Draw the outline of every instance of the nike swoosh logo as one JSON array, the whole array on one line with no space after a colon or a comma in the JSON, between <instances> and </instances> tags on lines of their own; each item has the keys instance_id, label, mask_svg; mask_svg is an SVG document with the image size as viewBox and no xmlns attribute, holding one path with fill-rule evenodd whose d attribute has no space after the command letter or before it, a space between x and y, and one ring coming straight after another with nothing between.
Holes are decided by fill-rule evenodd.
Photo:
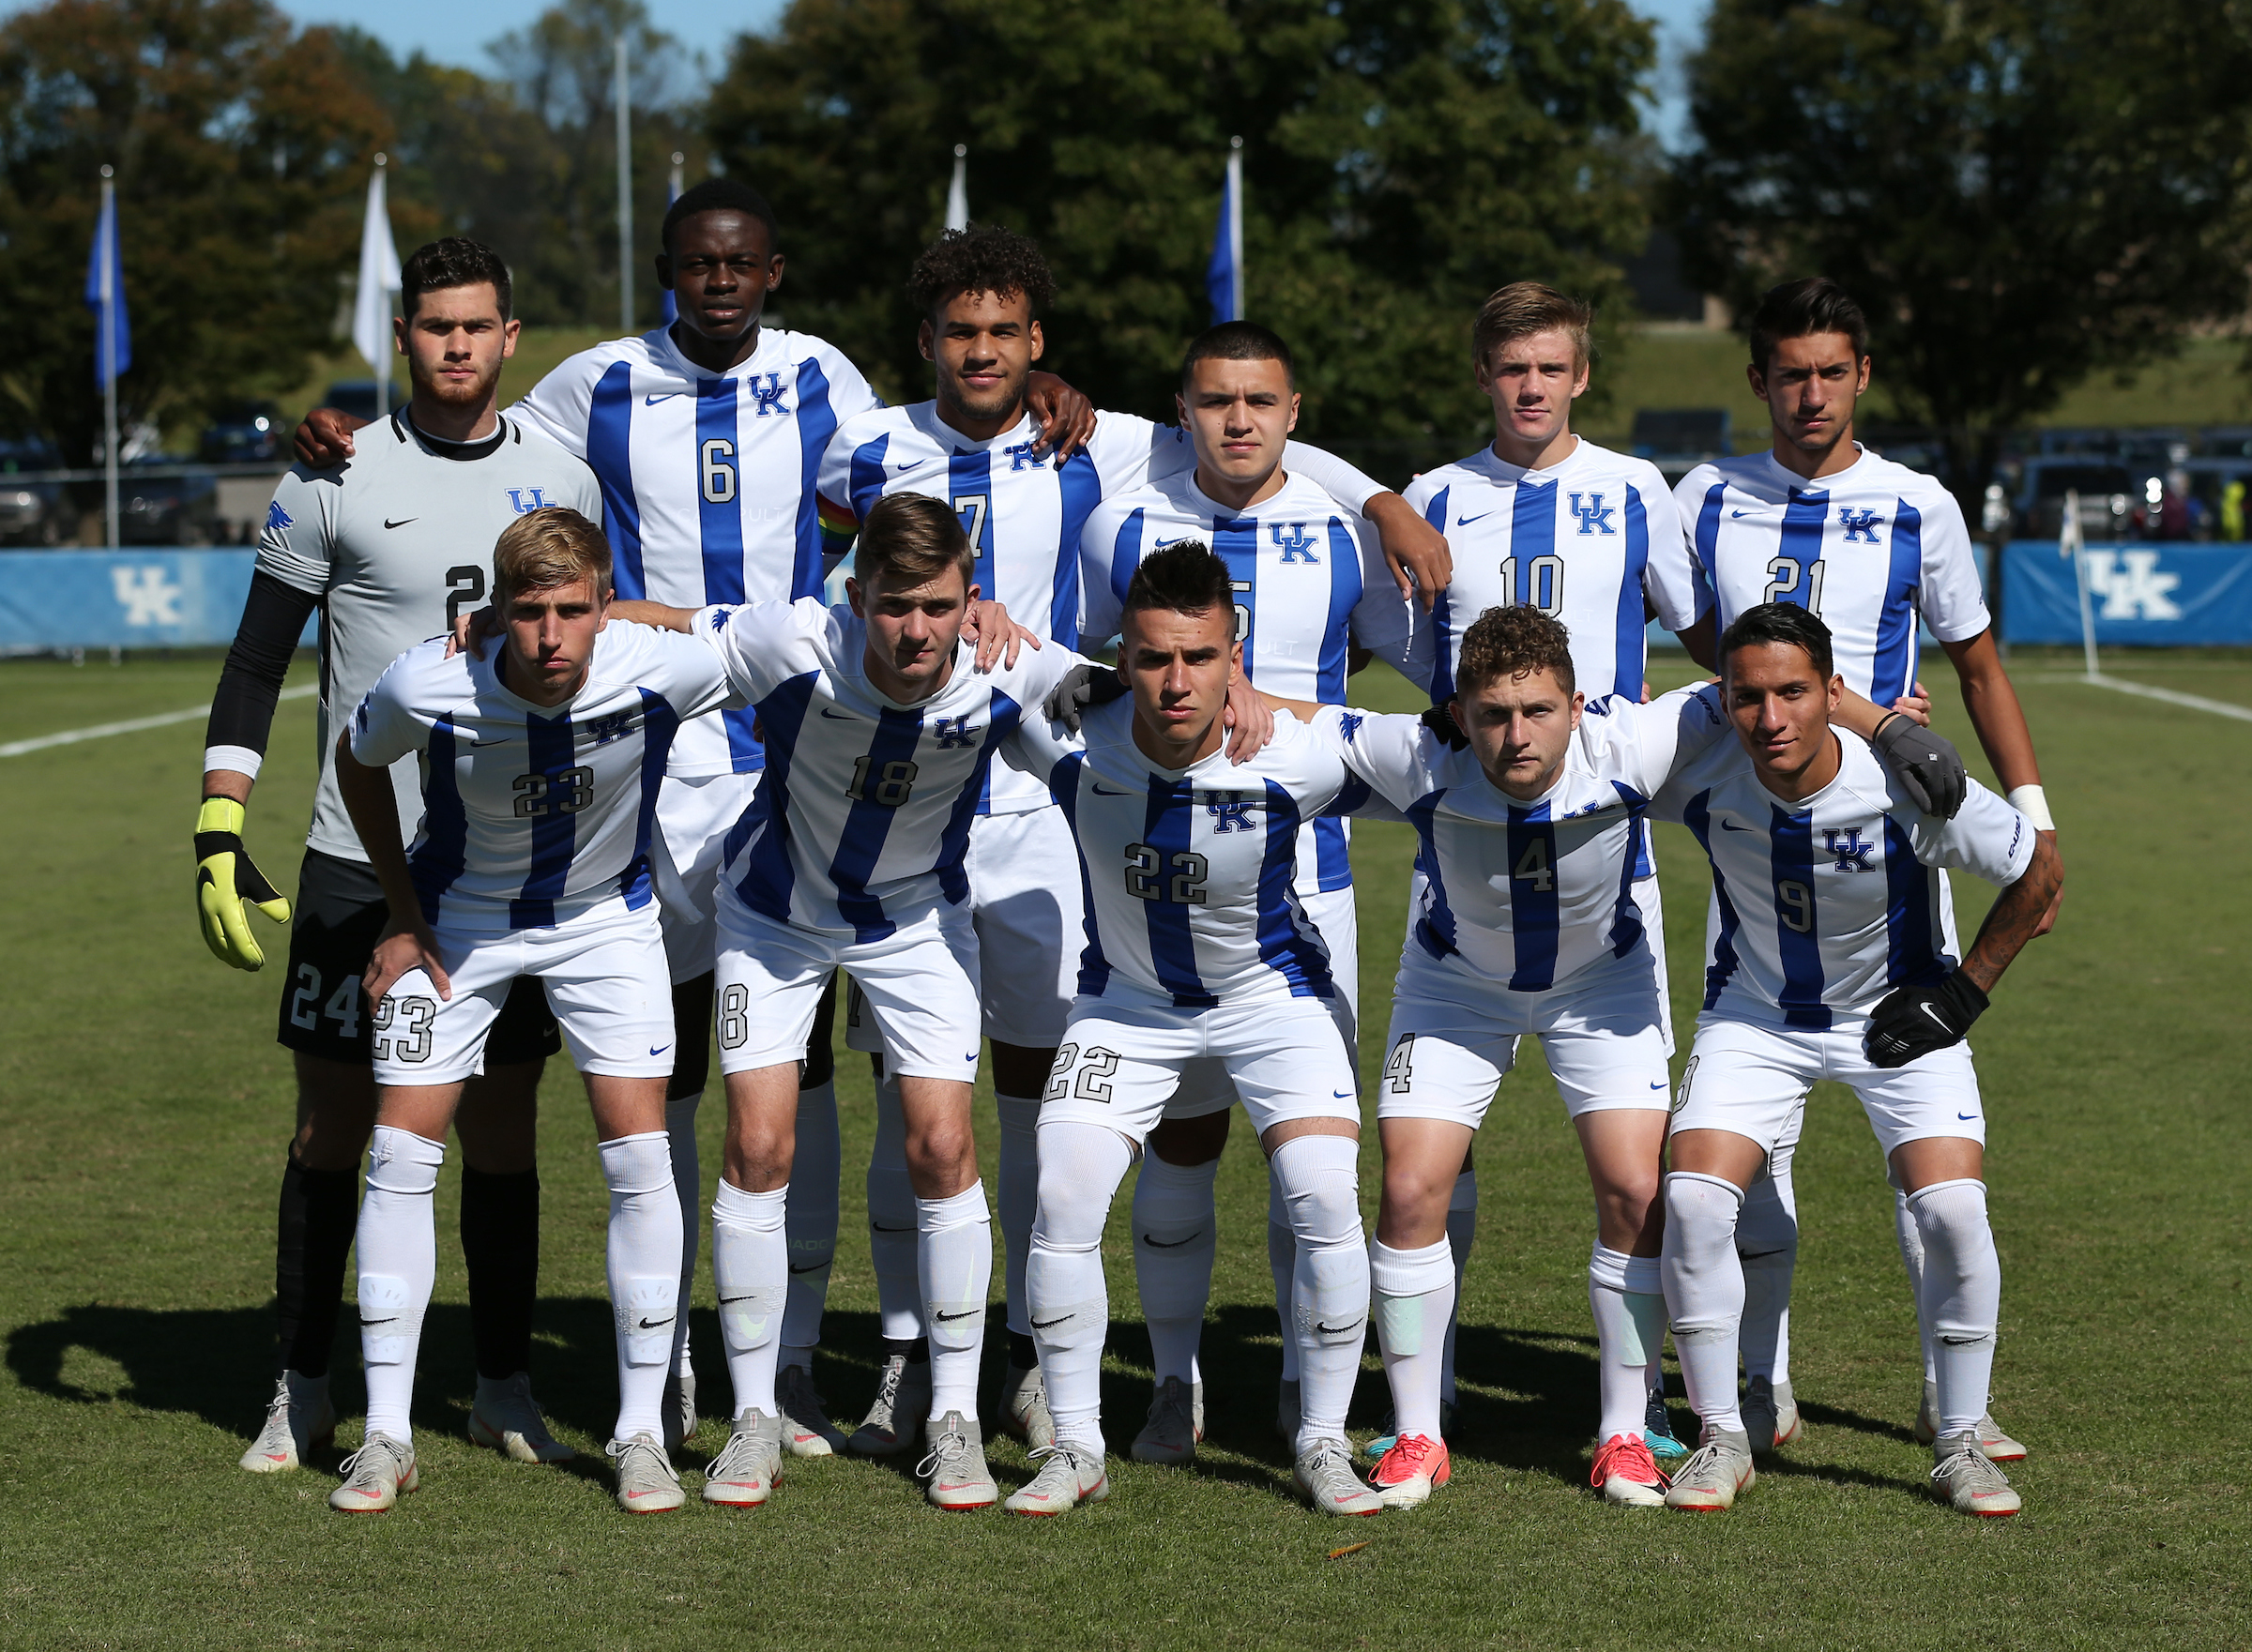
<instances>
[{"instance_id":1,"label":"nike swoosh logo","mask_svg":"<svg viewBox=\"0 0 2252 1652\"><path fill-rule=\"evenodd\" d=\"M1143 1242L1152 1248L1178 1248L1192 1242L1202 1235L1202 1229L1181 1240L1169 1242L1160 1241L1146 1234L1142 1235Z\"/></svg>"},{"instance_id":2,"label":"nike swoosh logo","mask_svg":"<svg viewBox=\"0 0 2252 1652\"><path fill-rule=\"evenodd\" d=\"M1743 826L1740 826L1724 818L1721 825L1724 831L1729 831L1749 832L1752 828Z\"/></svg>"},{"instance_id":3,"label":"nike swoosh logo","mask_svg":"<svg viewBox=\"0 0 2252 1652\"><path fill-rule=\"evenodd\" d=\"M650 1056L660 1055L672 1046L669 1045L650 1048L648 1053Z\"/></svg>"},{"instance_id":4,"label":"nike swoosh logo","mask_svg":"<svg viewBox=\"0 0 2252 1652\"><path fill-rule=\"evenodd\" d=\"M895 1227L890 1227L871 1221L870 1226L872 1232L888 1233L913 1233L919 1231L915 1226Z\"/></svg>"},{"instance_id":5,"label":"nike swoosh logo","mask_svg":"<svg viewBox=\"0 0 2252 1652\"><path fill-rule=\"evenodd\" d=\"M1187 542L1188 537L1185 536L1169 539L1154 539L1152 543L1152 550L1166 548L1170 546Z\"/></svg>"},{"instance_id":6,"label":"nike swoosh logo","mask_svg":"<svg viewBox=\"0 0 2252 1652\"><path fill-rule=\"evenodd\" d=\"M1475 516L1464 517L1459 515L1454 525L1461 526L1468 525L1476 522L1484 520L1495 512L1490 510Z\"/></svg>"},{"instance_id":7,"label":"nike swoosh logo","mask_svg":"<svg viewBox=\"0 0 2252 1652\"><path fill-rule=\"evenodd\" d=\"M834 710L825 706L820 709L820 714L823 718L834 720L852 720L851 714Z\"/></svg>"},{"instance_id":8,"label":"nike swoosh logo","mask_svg":"<svg viewBox=\"0 0 2252 1652\"><path fill-rule=\"evenodd\" d=\"M397 1323L397 1315L392 1317L377 1320L368 1320L363 1317L359 1322L361 1328L366 1329L390 1324Z\"/></svg>"},{"instance_id":9,"label":"nike swoosh logo","mask_svg":"<svg viewBox=\"0 0 2252 1652\"><path fill-rule=\"evenodd\" d=\"M952 1313L937 1312L934 1317L940 1322L951 1322L976 1316L983 1311L974 1309Z\"/></svg>"},{"instance_id":10,"label":"nike swoosh logo","mask_svg":"<svg viewBox=\"0 0 2252 1652\"><path fill-rule=\"evenodd\" d=\"M1975 1121L1979 1115L1957 1113L1956 1117L1962 1121Z\"/></svg>"},{"instance_id":11,"label":"nike swoosh logo","mask_svg":"<svg viewBox=\"0 0 2252 1652\"><path fill-rule=\"evenodd\" d=\"M661 1328L673 1324L674 1320L671 1315L660 1320L652 1320L644 1316L638 1323L640 1328L647 1329Z\"/></svg>"},{"instance_id":12,"label":"nike swoosh logo","mask_svg":"<svg viewBox=\"0 0 2252 1652\"><path fill-rule=\"evenodd\" d=\"M1092 789L1098 796L1128 796L1135 795L1128 791L1118 791L1105 790L1099 781L1094 783Z\"/></svg>"},{"instance_id":13,"label":"nike swoosh logo","mask_svg":"<svg viewBox=\"0 0 2252 1652\"><path fill-rule=\"evenodd\" d=\"M1653 1090L1662 1090L1666 1088L1666 1084L1665 1081L1651 1082L1650 1088Z\"/></svg>"},{"instance_id":14,"label":"nike swoosh logo","mask_svg":"<svg viewBox=\"0 0 2252 1652\"><path fill-rule=\"evenodd\" d=\"M1749 514L1746 510L1739 508L1731 510L1731 519L1738 519Z\"/></svg>"},{"instance_id":15,"label":"nike swoosh logo","mask_svg":"<svg viewBox=\"0 0 2252 1652\"><path fill-rule=\"evenodd\" d=\"M1073 1316L1065 1315L1045 1322L1035 1320L1030 1321L1031 1327L1036 1330L1041 1329L1050 1328L1067 1322Z\"/></svg>"},{"instance_id":16,"label":"nike swoosh logo","mask_svg":"<svg viewBox=\"0 0 2252 1652\"><path fill-rule=\"evenodd\" d=\"M1335 1335L1350 1331L1362 1324L1362 1321L1349 1322L1347 1326L1340 1327L1332 1327L1321 1323L1317 1319L1316 1328L1319 1334Z\"/></svg>"},{"instance_id":17,"label":"nike swoosh logo","mask_svg":"<svg viewBox=\"0 0 2252 1652\"><path fill-rule=\"evenodd\" d=\"M904 473L916 467L920 461L910 461L896 464L892 468L897 472Z\"/></svg>"},{"instance_id":18,"label":"nike swoosh logo","mask_svg":"<svg viewBox=\"0 0 2252 1652\"><path fill-rule=\"evenodd\" d=\"M733 1298L723 1296L719 1297L720 1306L726 1306L752 1300L753 1296L747 1294Z\"/></svg>"},{"instance_id":19,"label":"nike swoosh logo","mask_svg":"<svg viewBox=\"0 0 2252 1652\"><path fill-rule=\"evenodd\" d=\"M1354 1092L1336 1092L1332 1091L1333 1099L1354 1099Z\"/></svg>"},{"instance_id":20,"label":"nike swoosh logo","mask_svg":"<svg viewBox=\"0 0 2252 1652\"><path fill-rule=\"evenodd\" d=\"M826 1263L802 1266L791 1266L788 1270L791 1275L800 1275L824 1270L831 1265Z\"/></svg>"},{"instance_id":21,"label":"nike swoosh logo","mask_svg":"<svg viewBox=\"0 0 2252 1652\"><path fill-rule=\"evenodd\" d=\"M680 391L662 394L648 394L645 396L645 406L653 406L662 402L668 401L685 393Z\"/></svg>"},{"instance_id":22,"label":"nike swoosh logo","mask_svg":"<svg viewBox=\"0 0 2252 1652\"><path fill-rule=\"evenodd\" d=\"M392 529L408 524L418 520L412 518L394 521L386 518L384 524L386 530Z\"/></svg>"},{"instance_id":23,"label":"nike swoosh logo","mask_svg":"<svg viewBox=\"0 0 2252 1652\"><path fill-rule=\"evenodd\" d=\"M1933 1006L1926 1004L1920 1007L1926 1015L1944 1031L1951 1031L1943 1018L1940 1016Z\"/></svg>"}]
</instances>

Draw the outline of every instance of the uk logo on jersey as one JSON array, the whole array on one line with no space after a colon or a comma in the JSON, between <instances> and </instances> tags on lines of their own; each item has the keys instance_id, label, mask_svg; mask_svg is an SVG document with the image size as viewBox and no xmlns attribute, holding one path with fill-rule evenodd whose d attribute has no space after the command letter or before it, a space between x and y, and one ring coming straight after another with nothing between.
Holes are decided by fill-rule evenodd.
<instances>
[{"instance_id":1,"label":"uk logo on jersey","mask_svg":"<svg viewBox=\"0 0 2252 1652\"><path fill-rule=\"evenodd\" d=\"M792 410L783 403L784 390L781 385L779 371L770 371L764 375L763 384L759 375L746 375L742 382L744 389L753 398L755 417L788 417Z\"/></svg>"},{"instance_id":2,"label":"uk logo on jersey","mask_svg":"<svg viewBox=\"0 0 2252 1652\"><path fill-rule=\"evenodd\" d=\"M1575 492L1569 494L1568 508L1578 521L1578 533L1583 536L1598 535L1616 536L1617 530L1614 521L1617 506L1605 506L1604 493L1595 492L1585 494L1586 504L1582 504L1583 494Z\"/></svg>"},{"instance_id":3,"label":"uk logo on jersey","mask_svg":"<svg viewBox=\"0 0 2252 1652\"><path fill-rule=\"evenodd\" d=\"M294 521L277 501L270 502L265 526L269 531L277 531L285 530L295 524Z\"/></svg>"},{"instance_id":4,"label":"uk logo on jersey","mask_svg":"<svg viewBox=\"0 0 2252 1652\"><path fill-rule=\"evenodd\" d=\"M1876 529L1883 524L1884 519L1879 516L1874 508L1856 508L1840 507L1839 519L1844 528L1843 542L1850 543L1858 540L1871 544L1879 543Z\"/></svg>"},{"instance_id":5,"label":"uk logo on jersey","mask_svg":"<svg viewBox=\"0 0 2252 1652\"><path fill-rule=\"evenodd\" d=\"M507 490L515 512L524 514L547 507L543 489L540 488L511 489Z\"/></svg>"},{"instance_id":6,"label":"uk logo on jersey","mask_svg":"<svg viewBox=\"0 0 2252 1652\"><path fill-rule=\"evenodd\" d=\"M959 716L942 716L933 720L932 732L936 735L938 749L945 750L970 747L983 732L982 728L968 726L966 714Z\"/></svg>"},{"instance_id":7,"label":"uk logo on jersey","mask_svg":"<svg viewBox=\"0 0 2252 1652\"><path fill-rule=\"evenodd\" d=\"M1315 540L1302 523L1271 524L1271 534L1275 544L1282 552L1281 562L1286 564L1297 561L1318 566L1318 560L1313 550Z\"/></svg>"},{"instance_id":8,"label":"uk logo on jersey","mask_svg":"<svg viewBox=\"0 0 2252 1652\"><path fill-rule=\"evenodd\" d=\"M599 748L624 737L632 731L633 711L628 709L606 715L594 720L586 726L594 747Z\"/></svg>"},{"instance_id":9,"label":"uk logo on jersey","mask_svg":"<svg viewBox=\"0 0 2252 1652\"><path fill-rule=\"evenodd\" d=\"M1011 461L1010 469L1014 472L1027 468L1040 469L1044 461L1035 450L1037 444L1033 442L1026 442L1002 449Z\"/></svg>"},{"instance_id":10,"label":"uk logo on jersey","mask_svg":"<svg viewBox=\"0 0 2252 1652\"><path fill-rule=\"evenodd\" d=\"M1869 871L1868 858L1876 845L1860 841L1858 826L1843 829L1827 829L1824 834L1826 852L1834 858L1834 870L1843 872Z\"/></svg>"},{"instance_id":11,"label":"uk logo on jersey","mask_svg":"<svg viewBox=\"0 0 2252 1652\"><path fill-rule=\"evenodd\" d=\"M1213 820L1212 832L1216 835L1237 831L1253 831L1256 829L1249 815L1254 802L1250 796L1237 793L1209 794L1203 801Z\"/></svg>"}]
</instances>

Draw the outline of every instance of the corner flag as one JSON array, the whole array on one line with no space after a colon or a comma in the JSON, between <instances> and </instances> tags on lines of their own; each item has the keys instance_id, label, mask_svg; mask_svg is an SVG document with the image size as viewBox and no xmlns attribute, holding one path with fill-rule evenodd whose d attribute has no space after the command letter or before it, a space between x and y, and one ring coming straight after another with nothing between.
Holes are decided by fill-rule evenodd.
<instances>
[{"instance_id":1,"label":"corner flag","mask_svg":"<svg viewBox=\"0 0 2252 1652\"><path fill-rule=\"evenodd\" d=\"M1207 280L1213 326L1244 318L1241 144L1240 136L1232 140L1220 214Z\"/></svg>"},{"instance_id":2,"label":"corner flag","mask_svg":"<svg viewBox=\"0 0 2252 1652\"><path fill-rule=\"evenodd\" d=\"M390 295L402 287L402 270L388 218L386 175L387 157L379 152L374 158L366 202L352 332L353 343L373 369L376 382L378 418L386 413L394 348Z\"/></svg>"},{"instance_id":3,"label":"corner flag","mask_svg":"<svg viewBox=\"0 0 2252 1652\"><path fill-rule=\"evenodd\" d=\"M96 233L90 251L84 298L97 318L96 376L98 385L109 386L117 375L131 368L132 355L126 304L114 182L104 176Z\"/></svg>"}]
</instances>

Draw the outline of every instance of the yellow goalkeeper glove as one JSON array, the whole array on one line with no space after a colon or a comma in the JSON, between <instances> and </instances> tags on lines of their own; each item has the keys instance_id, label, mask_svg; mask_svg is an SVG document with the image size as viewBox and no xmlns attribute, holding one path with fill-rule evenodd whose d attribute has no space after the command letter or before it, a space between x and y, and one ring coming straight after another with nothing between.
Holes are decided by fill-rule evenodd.
<instances>
[{"instance_id":1,"label":"yellow goalkeeper glove","mask_svg":"<svg viewBox=\"0 0 2252 1652\"><path fill-rule=\"evenodd\" d=\"M245 908L246 902L276 922L286 923L292 912L290 903L249 857L241 835L247 813L241 802L212 796L202 800L193 844L197 860L196 895L203 935L213 954L233 968L256 972L265 962L265 954L251 932Z\"/></svg>"}]
</instances>

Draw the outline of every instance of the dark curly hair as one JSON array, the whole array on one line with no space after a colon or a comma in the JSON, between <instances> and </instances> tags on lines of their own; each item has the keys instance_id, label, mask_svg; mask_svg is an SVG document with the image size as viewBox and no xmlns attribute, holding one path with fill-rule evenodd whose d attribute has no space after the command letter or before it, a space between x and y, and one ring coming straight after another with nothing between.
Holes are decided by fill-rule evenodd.
<instances>
[{"instance_id":1,"label":"dark curly hair","mask_svg":"<svg viewBox=\"0 0 2252 1652\"><path fill-rule=\"evenodd\" d=\"M1567 696L1576 690L1568 630L1561 623L1527 604L1487 607L1465 633L1455 672L1457 692L1474 692L1503 677L1515 678L1543 668L1552 673Z\"/></svg>"},{"instance_id":2,"label":"dark curly hair","mask_svg":"<svg viewBox=\"0 0 2252 1652\"><path fill-rule=\"evenodd\" d=\"M935 318L940 306L955 293L1024 294L1034 317L1039 317L1052 299L1055 288L1054 277L1037 243L1000 226L981 225L959 231L949 230L923 250L914 264L906 286L920 311Z\"/></svg>"}]
</instances>

